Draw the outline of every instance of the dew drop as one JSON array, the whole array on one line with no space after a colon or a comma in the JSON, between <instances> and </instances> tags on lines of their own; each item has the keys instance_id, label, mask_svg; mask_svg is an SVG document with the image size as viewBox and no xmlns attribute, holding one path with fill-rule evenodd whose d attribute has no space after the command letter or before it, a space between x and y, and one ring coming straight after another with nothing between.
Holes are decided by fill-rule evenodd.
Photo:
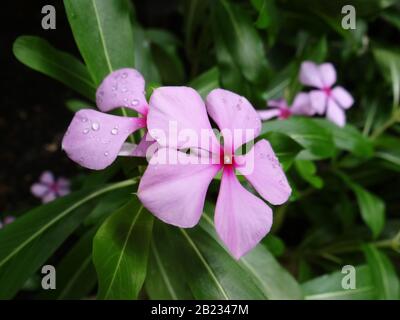
<instances>
[{"instance_id":1,"label":"dew drop","mask_svg":"<svg viewBox=\"0 0 400 320\"><path fill-rule=\"evenodd\" d=\"M87 128L83 130L83 133L86 134L89 132L89 129Z\"/></svg>"},{"instance_id":2,"label":"dew drop","mask_svg":"<svg viewBox=\"0 0 400 320\"><path fill-rule=\"evenodd\" d=\"M125 72L123 73L122 74L122 78L125 78L123 79L127 78L128 74Z\"/></svg>"},{"instance_id":3,"label":"dew drop","mask_svg":"<svg viewBox=\"0 0 400 320\"><path fill-rule=\"evenodd\" d=\"M95 131L99 130L100 126L99 123L95 122L93 122L91 127L93 128L91 129Z\"/></svg>"},{"instance_id":4,"label":"dew drop","mask_svg":"<svg viewBox=\"0 0 400 320\"><path fill-rule=\"evenodd\" d=\"M131 103L132 106L137 106L139 104L139 100L138 99L134 99Z\"/></svg>"},{"instance_id":5,"label":"dew drop","mask_svg":"<svg viewBox=\"0 0 400 320\"><path fill-rule=\"evenodd\" d=\"M126 87L122 87L121 92L126 93L128 90Z\"/></svg>"},{"instance_id":6,"label":"dew drop","mask_svg":"<svg viewBox=\"0 0 400 320\"><path fill-rule=\"evenodd\" d=\"M80 120L83 122L87 122L89 120L85 117L84 117Z\"/></svg>"},{"instance_id":7,"label":"dew drop","mask_svg":"<svg viewBox=\"0 0 400 320\"><path fill-rule=\"evenodd\" d=\"M110 153L106 151L105 153L104 151L104 156L106 156L106 158L109 154Z\"/></svg>"},{"instance_id":8,"label":"dew drop","mask_svg":"<svg viewBox=\"0 0 400 320\"><path fill-rule=\"evenodd\" d=\"M113 135L117 135L118 133L118 129L117 128L113 128L111 131L112 136Z\"/></svg>"},{"instance_id":9,"label":"dew drop","mask_svg":"<svg viewBox=\"0 0 400 320\"><path fill-rule=\"evenodd\" d=\"M118 86L117 85L113 85L112 87L112 91L116 91L118 88Z\"/></svg>"}]
</instances>

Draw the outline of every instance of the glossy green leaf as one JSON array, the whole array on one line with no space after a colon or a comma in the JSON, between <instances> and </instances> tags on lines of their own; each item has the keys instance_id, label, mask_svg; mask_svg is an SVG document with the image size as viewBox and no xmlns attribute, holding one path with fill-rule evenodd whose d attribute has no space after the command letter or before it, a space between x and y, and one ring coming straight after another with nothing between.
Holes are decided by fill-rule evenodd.
<instances>
[{"instance_id":1,"label":"glossy green leaf","mask_svg":"<svg viewBox=\"0 0 400 320\"><path fill-rule=\"evenodd\" d=\"M324 184L322 179L318 176L316 175L317 169L315 163L309 160L303 160L297 159L295 162L295 166L298 172L302 178L314 187L318 189L322 188Z\"/></svg>"},{"instance_id":2,"label":"glossy green leaf","mask_svg":"<svg viewBox=\"0 0 400 320\"><path fill-rule=\"evenodd\" d=\"M57 282L56 289L44 291L40 298L49 299L79 299L86 298L94 288L97 281L96 274L92 260L92 245L93 239L96 229L93 228L81 237L77 243L72 248L63 258L56 267L57 275Z\"/></svg>"},{"instance_id":3,"label":"glossy green leaf","mask_svg":"<svg viewBox=\"0 0 400 320\"><path fill-rule=\"evenodd\" d=\"M95 94L95 86L84 64L76 58L68 53L59 50L55 48L48 42L40 37L30 36L19 36L13 44L13 52L19 61L31 68L57 80L70 87L89 99L94 100Z\"/></svg>"},{"instance_id":4,"label":"glossy green leaf","mask_svg":"<svg viewBox=\"0 0 400 320\"><path fill-rule=\"evenodd\" d=\"M194 79L189 83L189 86L193 88L198 91L198 93L203 97L201 98L205 99L209 92L214 89L220 87L219 80L219 75L220 77L219 71L217 67L214 67L206 71Z\"/></svg>"},{"instance_id":5,"label":"glossy green leaf","mask_svg":"<svg viewBox=\"0 0 400 320\"><path fill-rule=\"evenodd\" d=\"M286 120L277 120L264 122L262 128L262 134L272 132L276 132L288 135L290 137L304 147L306 150L302 151L299 156L306 158L317 158L317 159L329 157L333 155L335 150L332 136L329 131L320 125L312 119L301 117L293 117Z\"/></svg>"},{"instance_id":6,"label":"glossy green leaf","mask_svg":"<svg viewBox=\"0 0 400 320\"><path fill-rule=\"evenodd\" d=\"M131 196L134 198L125 205L110 216L102 225L96 234L93 244L93 260L98 275L99 287L97 299L137 299L140 290L146 277L147 263L153 223L153 216L145 210L136 196Z\"/></svg>"},{"instance_id":7,"label":"glossy green leaf","mask_svg":"<svg viewBox=\"0 0 400 320\"><path fill-rule=\"evenodd\" d=\"M260 136L259 139L265 139L269 141L275 153L283 167L285 171L290 167L298 153L303 149L301 145L294 140L288 136L284 134L276 132L270 132Z\"/></svg>"},{"instance_id":8,"label":"glossy green leaf","mask_svg":"<svg viewBox=\"0 0 400 320\"><path fill-rule=\"evenodd\" d=\"M66 105L68 109L74 113L82 109L95 109L95 108L91 106L85 101L77 99L70 99L66 101Z\"/></svg>"},{"instance_id":9,"label":"glossy green leaf","mask_svg":"<svg viewBox=\"0 0 400 320\"><path fill-rule=\"evenodd\" d=\"M90 211L88 208L80 207L86 204L91 200L113 190L130 185L135 184L134 179L121 182L92 189L87 189L73 193L67 196L58 199L48 204L36 208L25 214L13 223L0 230L0 298L8 298L12 297L28 278L32 274L49 258L62 243L76 228L80 224Z\"/></svg>"},{"instance_id":10,"label":"glossy green leaf","mask_svg":"<svg viewBox=\"0 0 400 320\"><path fill-rule=\"evenodd\" d=\"M237 262L243 270L243 276L246 274L253 280L255 284L262 292L266 299L301 299L303 295L300 286L292 276L277 262L273 256L263 244L260 244L252 250L238 261ZM215 233L214 225L209 215L203 213L203 217L199 225L207 232L209 236L213 238L215 242L219 244L220 248L227 252Z\"/></svg>"},{"instance_id":11,"label":"glossy green leaf","mask_svg":"<svg viewBox=\"0 0 400 320\"><path fill-rule=\"evenodd\" d=\"M315 121L322 126L331 132L336 148L348 151L358 156L363 157L371 157L373 154L373 146L372 142L367 139L357 128L350 124L348 124L344 127L339 127L333 123L324 119L316 119Z\"/></svg>"},{"instance_id":12,"label":"glossy green leaf","mask_svg":"<svg viewBox=\"0 0 400 320\"><path fill-rule=\"evenodd\" d=\"M129 2L125 0L116 1L102 0L64 0L64 3L68 19L74 35L75 40L96 85L99 85L105 76L113 70L125 67L134 67L134 40L130 20Z\"/></svg>"},{"instance_id":13,"label":"glossy green leaf","mask_svg":"<svg viewBox=\"0 0 400 320\"><path fill-rule=\"evenodd\" d=\"M224 0L213 1L213 23L215 24L216 32L218 32L234 62L238 67L240 71L247 80L254 83L263 82L267 74L266 61L264 51L263 44L259 35L252 23L246 12L242 10L234 3Z\"/></svg>"},{"instance_id":14,"label":"glossy green leaf","mask_svg":"<svg viewBox=\"0 0 400 320\"><path fill-rule=\"evenodd\" d=\"M344 289L342 286L343 279L346 275L346 273L336 272L318 277L308 281L302 284L302 288L304 291L305 299L310 300L371 300L376 298L376 290L372 280L370 268L366 265L363 265L355 267L355 280L356 288L352 289Z\"/></svg>"},{"instance_id":15,"label":"glossy green leaf","mask_svg":"<svg viewBox=\"0 0 400 320\"><path fill-rule=\"evenodd\" d=\"M365 255L370 269L372 278L375 285L377 289L378 297L380 299L393 299L400 300L400 284L398 276L393 265L387 256L372 245L364 245L363 250Z\"/></svg>"}]
</instances>

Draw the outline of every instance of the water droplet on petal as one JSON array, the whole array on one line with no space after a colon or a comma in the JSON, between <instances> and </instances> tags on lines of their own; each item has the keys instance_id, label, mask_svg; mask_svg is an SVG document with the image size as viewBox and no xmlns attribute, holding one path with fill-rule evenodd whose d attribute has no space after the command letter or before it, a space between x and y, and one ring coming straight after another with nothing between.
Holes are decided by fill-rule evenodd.
<instances>
[{"instance_id":1,"label":"water droplet on petal","mask_svg":"<svg viewBox=\"0 0 400 320\"><path fill-rule=\"evenodd\" d=\"M104 156L108 156L109 154L110 153L106 151L104 154Z\"/></svg>"},{"instance_id":2,"label":"water droplet on petal","mask_svg":"<svg viewBox=\"0 0 400 320\"><path fill-rule=\"evenodd\" d=\"M123 73L122 74L122 78L125 78L123 79L127 78L128 74L125 72Z\"/></svg>"},{"instance_id":3,"label":"water droplet on petal","mask_svg":"<svg viewBox=\"0 0 400 320\"><path fill-rule=\"evenodd\" d=\"M137 106L139 104L139 100L138 99L134 99L131 103L132 106Z\"/></svg>"},{"instance_id":4,"label":"water droplet on petal","mask_svg":"<svg viewBox=\"0 0 400 320\"><path fill-rule=\"evenodd\" d=\"M117 128L113 128L111 131L112 136L113 135L117 135L118 133L118 129Z\"/></svg>"},{"instance_id":5,"label":"water droplet on petal","mask_svg":"<svg viewBox=\"0 0 400 320\"><path fill-rule=\"evenodd\" d=\"M116 84L112 86L112 91L116 91L118 88L118 86Z\"/></svg>"},{"instance_id":6,"label":"water droplet on petal","mask_svg":"<svg viewBox=\"0 0 400 320\"><path fill-rule=\"evenodd\" d=\"M89 132L89 129L87 128L83 130L83 133L86 134Z\"/></svg>"},{"instance_id":7,"label":"water droplet on petal","mask_svg":"<svg viewBox=\"0 0 400 320\"><path fill-rule=\"evenodd\" d=\"M83 122L87 122L89 120L85 117L84 117L80 120Z\"/></svg>"},{"instance_id":8,"label":"water droplet on petal","mask_svg":"<svg viewBox=\"0 0 400 320\"><path fill-rule=\"evenodd\" d=\"M125 93L126 92L129 90L125 87L122 87L121 92Z\"/></svg>"},{"instance_id":9,"label":"water droplet on petal","mask_svg":"<svg viewBox=\"0 0 400 320\"><path fill-rule=\"evenodd\" d=\"M91 129L95 131L99 130L100 126L99 123L95 122L93 122L91 127L93 128Z\"/></svg>"}]
</instances>

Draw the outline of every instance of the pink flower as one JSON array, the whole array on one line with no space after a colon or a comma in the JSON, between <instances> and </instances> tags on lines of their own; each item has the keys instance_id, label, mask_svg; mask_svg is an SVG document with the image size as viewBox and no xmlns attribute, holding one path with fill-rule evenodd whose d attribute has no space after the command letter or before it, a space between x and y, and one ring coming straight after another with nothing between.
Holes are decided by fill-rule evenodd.
<instances>
[{"instance_id":1,"label":"pink flower","mask_svg":"<svg viewBox=\"0 0 400 320\"><path fill-rule=\"evenodd\" d=\"M310 99L308 94L302 92L297 94L291 106L288 105L285 99L269 100L268 99L267 106L272 107L270 110L258 111L260 118L264 121L276 117L279 119L286 119L293 115L299 115L312 116L315 112L311 105Z\"/></svg>"},{"instance_id":2,"label":"pink flower","mask_svg":"<svg viewBox=\"0 0 400 320\"><path fill-rule=\"evenodd\" d=\"M101 112L90 109L82 109L76 113L62 141L62 147L70 158L84 167L91 169L100 170L112 164L118 155L144 156L146 150L153 142L145 135L137 147L133 150L132 146L128 144L128 153L124 143L128 136L137 130L146 127L146 118L148 111L148 105L145 96L145 82L141 74L134 69L124 68L110 73L103 81L97 90L96 95L96 103ZM104 113L120 107L129 108L140 113L142 117L124 117L112 115Z\"/></svg>"},{"instance_id":3,"label":"pink flower","mask_svg":"<svg viewBox=\"0 0 400 320\"><path fill-rule=\"evenodd\" d=\"M243 187L235 174L242 173L258 193L265 199L275 205L284 203L292 192L283 171L268 141L259 140L246 155L238 155L238 149L258 136L261 128L261 121L256 111L247 99L227 90L215 89L207 96L206 106L196 91L187 87L163 87L155 90L150 100L150 109L147 120L149 132L161 147L153 156L141 180L138 190L138 196L146 208L162 221L179 227L188 228L195 226L201 217L208 187L218 172L222 169L222 178L214 218L217 233L234 257L238 259L254 247L269 231L272 224L272 210L266 203ZM196 133L197 137L201 137L205 129L210 133L207 145L195 139L184 141L174 141L169 138L171 133L171 122L175 123L178 132L189 130ZM207 112L220 129L224 142L222 146L212 131ZM165 139L161 139L153 132L165 132ZM198 154L188 154L184 151L188 149L197 150ZM157 163L154 159L169 159L163 163ZM199 154L202 160L212 159L217 161L199 161ZM181 161L172 163L171 159L177 158ZM254 170L247 170L250 166Z\"/></svg>"},{"instance_id":4,"label":"pink flower","mask_svg":"<svg viewBox=\"0 0 400 320\"><path fill-rule=\"evenodd\" d=\"M10 224L11 223L15 220L15 217L13 216L5 216L2 222L0 219L0 229L2 228L6 225Z\"/></svg>"},{"instance_id":5,"label":"pink flower","mask_svg":"<svg viewBox=\"0 0 400 320\"><path fill-rule=\"evenodd\" d=\"M50 171L44 171L40 177L39 182L35 183L31 186L31 193L42 200L42 203L46 203L52 201L57 198L67 195L70 191L70 182L67 178L60 177L56 180L54 176Z\"/></svg>"},{"instance_id":6,"label":"pink flower","mask_svg":"<svg viewBox=\"0 0 400 320\"><path fill-rule=\"evenodd\" d=\"M344 109L350 108L354 102L353 98L347 90L340 86L332 87L336 81L336 72L334 66L330 63L325 63L318 65L310 61L306 61L302 63L299 77L302 84L318 88L318 90L312 90L310 93L311 104L318 114L324 114L325 112L328 119L340 126L344 126L346 122Z\"/></svg>"}]
</instances>

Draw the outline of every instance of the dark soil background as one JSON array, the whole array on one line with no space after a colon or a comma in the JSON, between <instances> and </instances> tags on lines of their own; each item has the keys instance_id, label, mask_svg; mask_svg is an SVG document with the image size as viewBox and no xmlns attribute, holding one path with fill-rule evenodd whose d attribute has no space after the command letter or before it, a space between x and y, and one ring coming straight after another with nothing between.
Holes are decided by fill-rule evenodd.
<instances>
[{"instance_id":1,"label":"dark soil background","mask_svg":"<svg viewBox=\"0 0 400 320\"><path fill-rule=\"evenodd\" d=\"M83 170L68 159L60 149L61 139L73 115L64 105L67 99L80 96L60 83L25 66L16 59L12 52L12 44L19 35L33 35L45 38L55 47L69 52L79 57L79 52L74 41L61 0L32 1L15 0L3 2L0 14L0 32L1 36L0 47L1 84L0 107L0 139L1 143L0 162L1 166L0 175L0 216L10 214L14 215L31 207L40 204L40 200L33 197L30 193L30 187L38 178L44 170L51 170L57 176L71 177ZM162 0L155 1L135 1L136 10L142 24L163 27L171 22L176 29L176 19L170 19L174 13L170 10L176 10L176 1L167 2ZM42 15L41 10L45 4L55 5L56 11L56 30L44 30L41 26Z\"/></svg>"}]
</instances>

